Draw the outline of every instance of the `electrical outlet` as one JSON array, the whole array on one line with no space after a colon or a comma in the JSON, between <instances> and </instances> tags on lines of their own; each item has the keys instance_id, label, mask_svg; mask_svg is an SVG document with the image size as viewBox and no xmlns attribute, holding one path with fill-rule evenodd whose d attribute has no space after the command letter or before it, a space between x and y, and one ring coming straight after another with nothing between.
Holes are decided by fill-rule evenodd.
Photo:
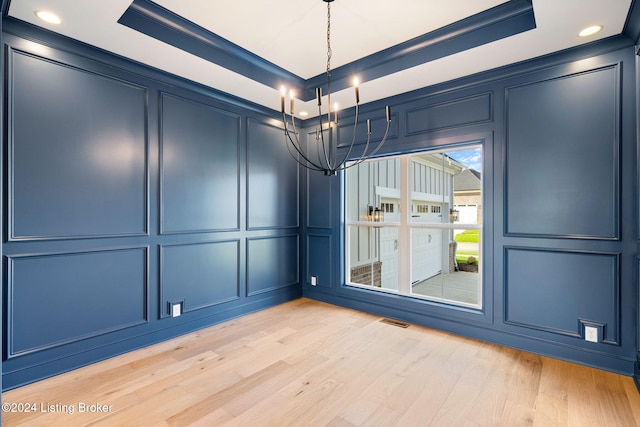
<instances>
[{"instance_id":1,"label":"electrical outlet","mask_svg":"<svg viewBox=\"0 0 640 427\"><path fill-rule=\"evenodd\" d=\"M589 342L599 343L598 342L598 328L593 326L586 326L585 324L585 340Z\"/></svg>"},{"instance_id":2,"label":"electrical outlet","mask_svg":"<svg viewBox=\"0 0 640 427\"><path fill-rule=\"evenodd\" d=\"M180 303L173 303L171 307L171 316L173 317L177 317L181 315L182 313L182 304Z\"/></svg>"},{"instance_id":3,"label":"electrical outlet","mask_svg":"<svg viewBox=\"0 0 640 427\"><path fill-rule=\"evenodd\" d=\"M311 276L311 280L310 284L313 286L317 286L317 276Z\"/></svg>"}]
</instances>

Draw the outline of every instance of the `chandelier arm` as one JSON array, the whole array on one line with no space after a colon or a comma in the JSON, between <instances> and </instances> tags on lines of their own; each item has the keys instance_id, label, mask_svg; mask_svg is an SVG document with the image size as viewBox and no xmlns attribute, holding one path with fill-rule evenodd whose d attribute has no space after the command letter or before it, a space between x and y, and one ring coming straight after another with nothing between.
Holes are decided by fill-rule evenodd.
<instances>
[{"instance_id":1,"label":"chandelier arm","mask_svg":"<svg viewBox=\"0 0 640 427\"><path fill-rule=\"evenodd\" d=\"M296 131L295 135L295 142L291 136L291 132L288 131L287 127L287 123L285 114L283 114L283 120L285 124L285 134L288 139L285 139L285 143L289 152L294 159L301 165L305 166L305 164L298 159L291 150L290 144L295 150L308 164L312 165L314 170L323 170L326 168L322 167L322 163L316 163L310 160L307 156L303 151ZM292 123L295 129L294 120L292 116Z\"/></svg>"},{"instance_id":2,"label":"chandelier arm","mask_svg":"<svg viewBox=\"0 0 640 427\"><path fill-rule=\"evenodd\" d=\"M390 127L390 121L388 121L386 129L382 139L371 153L367 157L363 156L354 162L350 164L345 164L341 167L334 170L338 171L345 170L351 167L356 166L360 164L369 159L377 153L386 141ZM370 138L370 133L367 140L367 145L369 144Z\"/></svg>"},{"instance_id":3,"label":"chandelier arm","mask_svg":"<svg viewBox=\"0 0 640 427\"><path fill-rule=\"evenodd\" d=\"M328 169L331 169L332 167L330 159L330 151L329 154L325 144L322 118L321 109L321 105L318 105L319 116L319 129L320 141L322 146L322 150L326 164ZM321 164L322 162L319 154L319 160ZM317 136L315 140L318 140ZM320 147L318 147L319 152Z\"/></svg>"},{"instance_id":4,"label":"chandelier arm","mask_svg":"<svg viewBox=\"0 0 640 427\"><path fill-rule=\"evenodd\" d=\"M339 142L337 132L337 126L333 130L332 127L331 121L329 119L328 124L329 148L331 152L332 165L330 165L331 169L335 169L335 167L340 165L341 163L338 162L338 146Z\"/></svg>"},{"instance_id":5,"label":"chandelier arm","mask_svg":"<svg viewBox=\"0 0 640 427\"><path fill-rule=\"evenodd\" d=\"M323 171L327 169L317 165L309 160L301 153L296 149L297 152L305 159L306 163L302 161L298 158L295 155L293 151L291 151L289 144L286 144L289 152L292 158L300 165L308 169L316 171Z\"/></svg>"},{"instance_id":6,"label":"chandelier arm","mask_svg":"<svg viewBox=\"0 0 640 427\"><path fill-rule=\"evenodd\" d=\"M375 155L385 143L389 132L390 126L391 121L387 121L387 125L382 139L375 148L369 155L367 158L369 158Z\"/></svg>"},{"instance_id":7,"label":"chandelier arm","mask_svg":"<svg viewBox=\"0 0 640 427\"><path fill-rule=\"evenodd\" d=\"M356 166L362 163L370 158L370 156L365 157L364 155L363 155L353 162L349 164L344 163L341 169L339 170L345 170L351 167ZM369 133L367 137L366 147L370 144L370 140L371 134Z\"/></svg>"},{"instance_id":8,"label":"chandelier arm","mask_svg":"<svg viewBox=\"0 0 640 427\"><path fill-rule=\"evenodd\" d=\"M291 123L295 137L296 141L297 141L298 145L300 145L300 141L298 135L297 129L295 123L295 116L291 113L290 112L291 122ZM286 116L284 112L282 117L286 119Z\"/></svg>"},{"instance_id":9,"label":"chandelier arm","mask_svg":"<svg viewBox=\"0 0 640 427\"><path fill-rule=\"evenodd\" d=\"M294 144L290 137L291 145L295 150L306 162L301 161L294 153L291 149L290 144L286 143L287 148L292 158L299 164L303 166L308 169L319 171L323 171L326 169L321 165L319 165L311 161L301 150L298 146Z\"/></svg>"},{"instance_id":10,"label":"chandelier arm","mask_svg":"<svg viewBox=\"0 0 640 427\"><path fill-rule=\"evenodd\" d=\"M282 113L283 118L283 122L285 127L285 134L289 139L293 144L294 142L292 138L291 139L289 128L289 124L287 120L286 119L286 113ZM294 133L295 141L298 145L300 145L300 141L299 140L297 130L295 126L295 122L294 117L290 114L291 120L291 124L293 128Z\"/></svg>"},{"instance_id":11,"label":"chandelier arm","mask_svg":"<svg viewBox=\"0 0 640 427\"><path fill-rule=\"evenodd\" d=\"M359 110L358 104L356 102L355 111L355 115L353 129L353 134L351 143L346 153L342 158L340 162L337 162L334 166L334 170L345 170L343 167L351 154L353 150L355 144L357 124L358 124ZM368 136L363 154L358 160L362 159L368 148L369 142L369 138Z\"/></svg>"},{"instance_id":12,"label":"chandelier arm","mask_svg":"<svg viewBox=\"0 0 640 427\"><path fill-rule=\"evenodd\" d=\"M357 126L359 118L359 107L358 103L356 103L355 108L355 115L353 129L353 133L351 143L347 152L342 159L342 160L339 164L343 165L348 159L350 156L352 152L354 145L355 145L356 135ZM363 154L366 152L368 144L368 139Z\"/></svg>"},{"instance_id":13,"label":"chandelier arm","mask_svg":"<svg viewBox=\"0 0 640 427\"><path fill-rule=\"evenodd\" d=\"M322 155L322 151L324 147L323 144L318 136L316 138L316 150L317 154L318 164L323 164ZM326 168L330 167L329 166L326 162L326 157L325 160Z\"/></svg>"},{"instance_id":14,"label":"chandelier arm","mask_svg":"<svg viewBox=\"0 0 640 427\"><path fill-rule=\"evenodd\" d=\"M371 153L367 154L370 138L370 133L366 143L365 150L364 150L360 160L364 161L373 156L377 153L384 144L387 138L390 127L391 120L387 120L387 123L385 131L383 136L381 140L373 150Z\"/></svg>"}]
</instances>

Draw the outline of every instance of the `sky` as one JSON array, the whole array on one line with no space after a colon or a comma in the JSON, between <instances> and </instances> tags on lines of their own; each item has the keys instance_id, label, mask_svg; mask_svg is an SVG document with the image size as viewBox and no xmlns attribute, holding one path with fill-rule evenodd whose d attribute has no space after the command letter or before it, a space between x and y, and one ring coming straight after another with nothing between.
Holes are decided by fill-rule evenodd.
<instances>
[{"instance_id":1,"label":"sky","mask_svg":"<svg viewBox=\"0 0 640 427\"><path fill-rule=\"evenodd\" d=\"M452 151L445 153L450 157L470 169L473 169L479 172L482 172L482 152L480 147L476 147L471 149Z\"/></svg>"}]
</instances>

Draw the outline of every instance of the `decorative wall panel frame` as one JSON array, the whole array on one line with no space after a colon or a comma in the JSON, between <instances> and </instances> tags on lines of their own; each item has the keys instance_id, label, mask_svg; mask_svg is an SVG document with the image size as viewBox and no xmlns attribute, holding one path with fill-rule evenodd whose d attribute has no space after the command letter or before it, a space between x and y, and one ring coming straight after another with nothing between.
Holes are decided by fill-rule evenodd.
<instances>
[{"instance_id":1,"label":"decorative wall panel frame","mask_svg":"<svg viewBox=\"0 0 640 427\"><path fill-rule=\"evenodd\" d=\"M312 233L307 233L306 265L308 266L307 283L311 283L310 276L317 276L317 284L314 286L323 287L331 287L333 272L333 249L332 236ZM328 268L324 268L320 271L316 269L312 260L318 260L322 266L327 264Z\"/></svg>"},{"instance_id":2,"label":"decorative wall panel frame","mask_svg":"<svg viewBox=\"0 0 640 427\"><path fill-rule=\"evenodd\" d=\"M259 120L248 117L247 123L246 184L246 228L251 231L281 229L291 229L300 227L300 180L299 165L291 156L285 144L283 130L276 121ZM287 212L287 206L296 213L283 216ZM277 164L268 164L267 161L275 161Z\"/></svg>"},{"instance_id":3,"label":"decorative wall panel frame","mask_svg":"<svg viewBox=\"0 0 640 427\"><path fill-rule=\"evenodd\" d=\"M296 234L283 235L248 238L246 250L247 280L246 296L249 297L287 287L299 284L300 280L300 268L299 263L300 255L300 236ZM271 254L277 253L280 259L270 259L268 263L264 263L262 251L267 251ZM257 281L266 281L267 285L258 289L252 289ZM257 248L260 244L263 248Z\"/></svg>"},{"instance_id":4,"label":"decorative wall panel frame","mask_svg":"<svg viewBox=\"0 0 640 427\"><path fill-rule=\"evenodd\" d=\"M148 236L149 217L148 213L149 193L148 142L147 120L148 110L148 88L94 71L76 67L14 48L9 47L7 51L7 96L10 101L7 109L8 129L8 198L10 209L8 209L8 241L70 239L80 239L105 237ZM57 232L45 233L41 232L22 234L16 230L16 216L15 209L17 209L16 170L15 124L16 116L15 112L16 94L14 89L16 74L15 68L19 59L34 60L36 66L55 66L53 70L77 73L75 77L86 78L86 82L90 80L139 92L140 104L141 139L139 149L143 156L139 189L142 200L138 201L140 209L138 221L141 228L137 231L114 231L94 233L78 232ZM97 149L92 154L99 167L86 167L81 163L72 163L84 168L84 172L100 170L99 165L107 161L112 168L135 160L135 153L131 153L132 145L123 144L119 147L105 141L93 147L85 146L85 150L90 148ZM45 216L50 219L59 217L67 218L65 224L70 227L80 222L72 215L82 211L82 205L87 201L78 193L78 199L69 199L69 205L64 212L57 210ZM93 215L105 215L109 217L121 217L125 214L124 210L107 214L108 210L121 209L127 204L115 202L101 208L96 207L79 215L88 222L101 223ZM68 198L71 190L59 188L58 191L47 191L47 197L38 197L41 204L49 200L53 203L62 196ZM129 135L123 130L115 126L114 131L119 130L123 132L118 138L109 134L110 141L126 140ZM108 181L104 176L95 176L94 182ZM56 107L60 114L68 114L67 109ZM78 78L68 78L79 86L81 83ZM92 190L103 195L105 183L102 188ZM42 159L50 162L51 158L44 153ZM92 180L84 179L80 183L85 186ZM32 105L38 100L29 100L27 104ZM43 205L40 212L45 212L47 207ZM62 168L66 175L70 168ZM40 226L47 221L36 221ZM59 122L59 126L71 125ZM115 109L109 107L104 113ZM112 96L114 91L106 91ZM97 135L89 135L95 140ZM70 175L66 180L73 180ZM56 102L62 101L55 97ZM77 136L80 143L84 142ZM130 182L126 189L130 189Z\"/></svg>"},{"instance_id":5,"label":"decorative wall panel frame","mask_svg":"<svg viewBox=\"0 0 640 427\"><path fill-rule=\"evenodd\" d=\"M355 159L361 156L367 140L367 130L366 121L368 117L371 121L371 131L372 133L367 153L371 153L382 139L387 124L385 115L383 114L384 110L375 111L375 114L370 116L362 112L359 113L359 119L355 137L354 149L350 156ZM355 116L347 116L340 119L337 129L338 141L338 147L346 151L350 145L353 138ZM399 113L391 110L391 120L387 137L387 142L398 138L400 126L399 123ZM314 146L310 152L315 153L316 147ZM310 142L315 144L315 136ZM338 155L344 155L344 152L339 152ZM313 123L314 119L310 119L309 122Z\"/></svg>"},{"instance_id":6,"label":"decorative wall panel frame","mask_svg":"<svg viewBox=\"0 0 640 427\"><path fill-rule=\"evenodd\" d=\"M190 99L161 91L159 99L159 124L160 140L159 144L160 156L160 234L202 233L224 231L238 231L240 227L240 171L241 141L240 116L232 112ZM166 150L164 126L165 100L182 102L186 105L223 117L228 117L230 121L235 121L235 139L227 142L234 144L236 157L234 181L235 187L235 218L233 226L217 227L169 228L166 223L167 213L167 199L166 164L176 160L178 153L168 156ZM227 200L222 203L218 203L217 209L221 212L228 209L231 201ZM220 188L204 188L210 191L202 195L200 199L214 196L211 193L217 192ZM216 168L215 163L211 163L212 171ZM178 192L184 195L185 189ZM186 191L196 191L195 190L190 188ZM209 208L213 210L213 203ZM209 126L208 122L203 126ZM185 217L185 214L177 216ZM183 201L180 206L184 205Z\"/></svg>"},{"instance_id":7,"label":"decorative wall panel frame","mask_svg":"<svg viewBox=\"0 0 640 427\"><path fill-rule=\"evenodd\" d=\"M582 327L585 323L602 325L604 332L603 343L615 345L620 345L620 320L621 266L620 253L612 252L541 248L514 246L504 246L504 269L503 273L504 293L504 320L505 324L576 338L584 338ZM548 265L544 267L532 265L532 259L537 254L551 255L557 263L556 267L563 267L560 258L564 256L584 259L583 264L586 269L595 267L594 257L607 262L606 268L610 271L604 271L600 273L603 277L610 273L609 282L610 289L601 291L603 295L608 294L612 306L606 307L611 323L607 323L601 319L589 319L577 312L573 323L574 329L555 327L543 324L542 319L548 320L548 313L540 310L539 315L541 322L527 321L522 313L514 314L515 302L510 302L512 294L509 271L518 271L518 267L525 267L510 264L509 255L517 253L528 253L528 264L542 275L553 269ZM570 298L570 293L587 295L600 306L605 302L597 298L587 289L580 289L566 290L559 286L558 291L567 293L566 299L579 304L581 302ZM526 300L520 301L520 306L525 306L541 307L531 301L535 289L527 290ZM566 270L554 273L558 277L571 272ZM565 307L563 312L568 312L572 307ZM595 276L596 271L590 271L591 276ZM597 310L590 308L589 313L593 313ZM605 285L601 282L596 285ZM534 283L530 279L529 284ZM588 262L590 257L592 262ZM559 313L558 309L554 313Z\"/></svg>"},{"instance_id":8,"label":"decorative wall panel frame","mask_svg":"<svg viewBox=\"0 0 640 427\"><path fill-rule=\"evenodd\" d=\"M129 328L148 323L149 319L149 252L147 246L133 246L131 247L111 248L100 250L92 250L80 252L60 252L40 253L6 256L7 266L7 310L7 358L12 358L41 351L104 335ZM54 258L59 263L65 258L73 257L96 256L114 254L121 254L125 252L142 253L143 257L142 271L136 273L144 276L144 280L141 286L142 295L140 311L142 315L141 319L113 325L96 330L75 335L19 350L14 347L14 329L16 321L16 310L14 306L16 290L16 283L17 263L41 260L50 260ZM100 305L109 311L118 312L119 308L117 304L104 306L104 301L100 301ZM29 297L37 299L43 296L30 294ZM115 265L111 268L116 271L119 267ZM76 322L84 322L81 318ZM51 305L54 301L48 301ZM91 315L97 315L93 311Z\"/></svg>"},{"instance_id":9,"label":"decorative wall panel frame","mask_svg":"<svg viewBox=\"0 0 640 427\"><path fill-rule=\"evenodd\" d=\"M159 301L160 307L160 318L170 317L167 308L167 302L182 302L183 314L237 300L240 298L240 239L230 239L228 240L220 240L190 243L172 244L168 244L160 245L160 276L159 280L160 292ZM204 303L195 303L181 296L168 299L166 290L167 282L166 272L165 268L168 256L167 252L172 250L201 248L206 246L227 245L235 243L235 257L236 263L233 269L235 272L235 295Z\"/></svg>"},{"instance_id":10,"label":"decorative wall panel frame","mask_svg":"<svg viewBox=\"0 0 640 427\"><path fill-rule=\"evenodd\" d=\"M504 191L505 195L504 212L504 224L505 236L514 237L527 237L602 240L620 240L621 167L620 149L622 132L621 123L622 63L616 63L576 73L547 78L505 88L505 142ZM509 174L518 169L510 163L510 155L513 150L510 135L513 120L510 114L510 107L513 103L513 92L521 90L525 90L540 86L534 93L541 92L545 85L554 84L558 85L562 84L569 85L577 78L592 78L610 71L614 80L608 100L613 104L613 116L608 118L613 129L609 136L611 163L603 165L599 162L589 162L599 169L607 168L609 178L612 186L593 200L599 201L606 196L610 196L609 205L611 212L609 229L608 233L596 232L564 232L551 230L547 232L522 229L510 224L511 215L516 215L512 205L515 185ZM552 227L556 222L552 220L536 218L536 220L526 221L529 226L544 227ZM546 154L557 163L563 159L558 149L552 153L538 147L540 155ZM570 190L588 195L589 185L576 183ZM557 118L572 119L573 110L554 113ZM602 102L578 103L585 108L600 108L600 104L604 104L603 100L597 100ZM576 117L580 120L579 126L597 126L595 122L585 123L583 118L584 114ZM555 165L549 170L540 170L540 177L549 176L555 169ZM554 185L543 185L539 191L556 189ZM522 163L531 165L536 161L529 156ZM593 90L600 89L600 85L589 85L583 92L588 88ZM566 129L577 127L567 125L557 127ZM580 210L573 206L575 214L581 214ZM533 204L537 201L535 197L530 195ZM572 207L567 202L565 211ZM570 100L575 98L565 96L564 99ZM590 199L580 197L587 203ZM568 145L563 152L570 151ZM531 112L527 109L527 113L531 118ZM519 190L518 194L526 192ZM520 134L528 134L524 131Z\"/></svg>"},{"instance_id":11,"label":"decorative wall panel frame","mask_svg":"<svg viewBox=\"0 0 640 427\"><path fill-rule=\"evenodd\" d=\"M493 121L493 94L489 92L439 103L409 110L406 113L407 128L406 133L407 136L423 134L440 130L485 123Z\"/></svg>"}]
</instances>

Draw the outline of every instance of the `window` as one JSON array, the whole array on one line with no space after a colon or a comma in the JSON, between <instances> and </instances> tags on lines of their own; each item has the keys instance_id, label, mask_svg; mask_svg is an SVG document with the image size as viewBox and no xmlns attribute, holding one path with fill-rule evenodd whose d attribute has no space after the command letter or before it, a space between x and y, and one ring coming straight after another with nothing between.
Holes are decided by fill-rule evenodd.
<instances>
[{"instance_id":1,"label":"window","mask_svg":"<svg viewBox=\"0 0 640 427\"><path fill-rule=\"evenodd\" d=\"M347 169L345 185L346 242L346 282L348 286L362 287L461 306L482 308L481 254L482 242L481 207L482 202L481 167L482 147L474 145L446 151L429 151L367 161ZM385 215L375 218L368 214L373 209L379 209Z\"/></svg>"}]
</instances>

